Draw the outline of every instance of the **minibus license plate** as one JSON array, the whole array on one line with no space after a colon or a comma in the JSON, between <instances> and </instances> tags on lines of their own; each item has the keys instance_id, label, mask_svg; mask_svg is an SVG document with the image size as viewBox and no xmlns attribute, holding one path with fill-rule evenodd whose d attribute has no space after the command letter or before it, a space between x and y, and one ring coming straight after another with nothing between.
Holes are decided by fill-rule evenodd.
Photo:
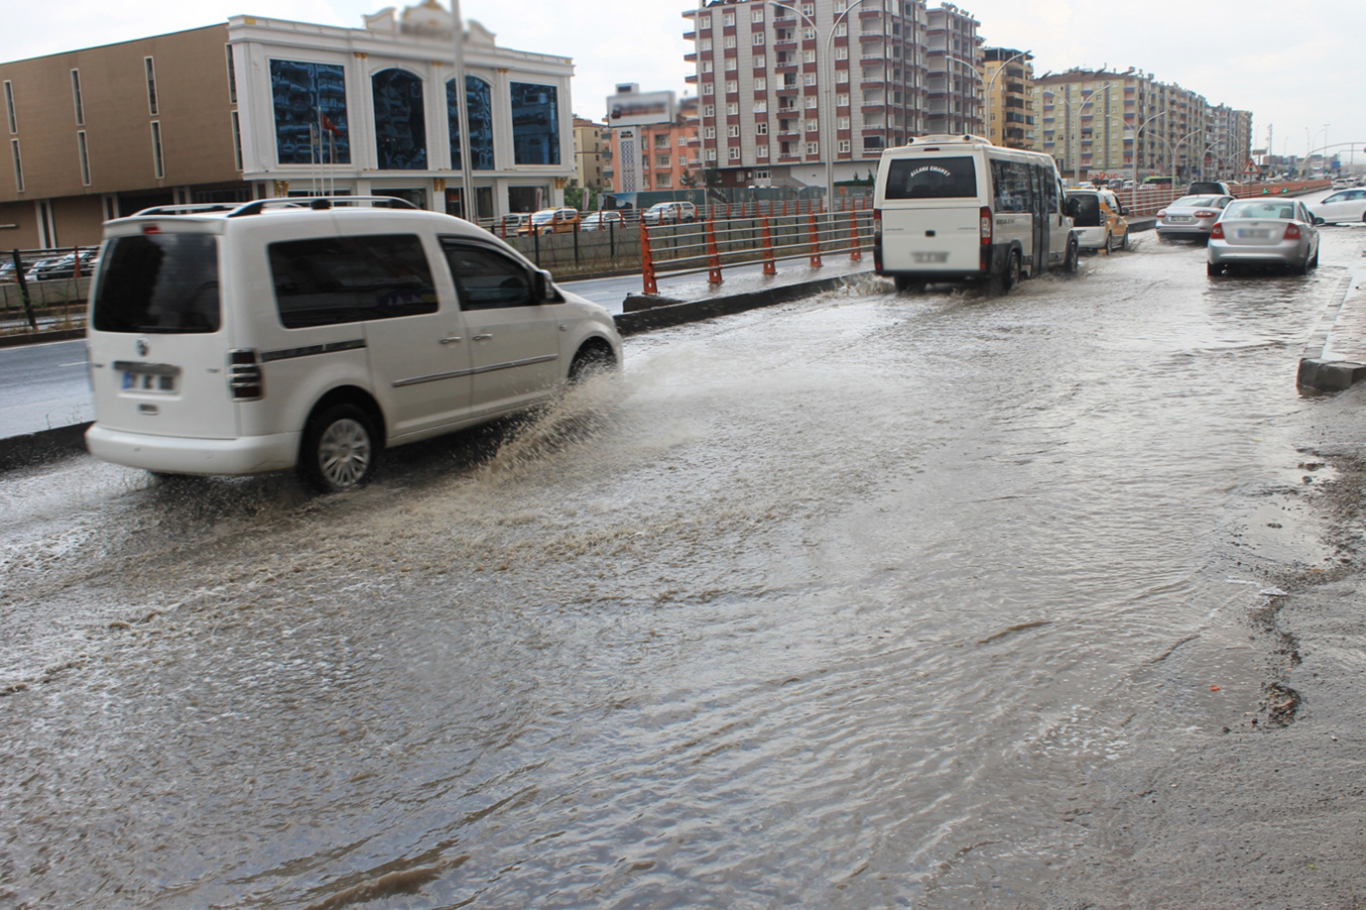
<instances>
[{"instance_id":1,"label":"minibus license plate","mask_svg":"<svg viewBox=\"0 0 1366 910\"><path fill-rule=\"evenodd\" d=\"M948 259L948 252L917 252L913 254L913 260L918 263L945 263Z\"/></svg>"}]
</instances>

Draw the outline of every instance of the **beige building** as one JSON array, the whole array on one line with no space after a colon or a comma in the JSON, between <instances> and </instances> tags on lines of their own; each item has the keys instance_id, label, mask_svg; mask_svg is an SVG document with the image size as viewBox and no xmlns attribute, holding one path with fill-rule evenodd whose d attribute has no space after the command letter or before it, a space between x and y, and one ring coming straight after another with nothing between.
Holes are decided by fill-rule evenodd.
<instances>
[{"instance_id":1,"label":"beige building","mask_svg":"<svg viewBox=\"0 0 1366 910\"><path fill-rule=\"evenodd\" d=\"M152 205L252 197L242 180L239 146L236 141L237 108L229 61L227 24L0 65L4 94L9 166L0 165L0 224L18 225L0 235L3 247L30 249L99 243L102 221Z\"/></svg>"},{"instance_id":2,"label":"beige building","mask_svg":"<svg viewBox=\"0 0 1366 910\"><path fill-rule=\"evenodd\" d=\"M1085 180L1098 177L1144 177L1174 175L1180 184L1199 177L1231 177L1230 165L1250 144L1251 113L1229 111L1222 134L1218 110L1200 94L1173 83L1161 83L1150 74L1131 68L1123 73L1077 69L1058 74L1047 74L1035 80L1034 103L1039 119L1035 149L1052 154L1068 179Z\"/></svg>"},{"instance_id":3,"label":"beige building","mask_svg":"<svg viewBox=\"0 0 1366 910\"><path fill-rule=\"evenodd\" d=\"M599 191L608 189L610 185L605 172L610 171L611 150L609 129L606 125L575 116L574 121L574 137L576 177L579 186Z\"/></svg>"},{"instance_id":4,"label":"beige building","mask_svg":"<svg viewBox=\"0 0 1366 910\"><path fill-rule=\"evenodd\" d=\"M987 112L987 136L993 144L1012 148L1033 149L1036 143L1032 56L1027 52L1006 48L983 48L983 74L985 81L985 104Z\"/></svg>"},{"instance_id":5,"label":"beige building","mask_svg":"<svg viewBox=\"0 0 1366 910\"><path fill-rule=\"evenodd\" d=\"M9 155L0 166L0 224L17 226L0 234L4 248L36 249L99 243L102 221L154 205L243 201L274 196L307 196L326 192L397 196L423 208L482 218L563 204L563 189L577 172L569 88L574 66L569 58L505 49L476 22L465 22L465 97L473 204L465 206L453 58L454 20L449 12L430 0L401 10L386 8L352 29L246 16L198 29L1 64Z\"/></svg>"}]
</instances>

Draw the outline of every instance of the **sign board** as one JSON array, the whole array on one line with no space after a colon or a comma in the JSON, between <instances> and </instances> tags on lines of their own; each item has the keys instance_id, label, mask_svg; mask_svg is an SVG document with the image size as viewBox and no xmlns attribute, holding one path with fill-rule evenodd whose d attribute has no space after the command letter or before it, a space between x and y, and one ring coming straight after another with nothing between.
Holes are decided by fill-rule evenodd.
<instances>
[{"instance_id":1,"label":"sign board","mask_svg":"<svg viewBox=\"0 0 1366 910\"><path fill-rule=\"evenodd\" d=\"M1254 173L1258 171L1258 168L1255 162L1250 159L1244 169L1244 173Z\"/></svg>"},{"instance_id":2,"label":"sign board","mask_svg":"<svg viewBox=\"0 0 1366 910\"><path fill-rule=\"evenodd\" d=\"M607 120L609 127L633 126L672 122L675 117L675 96L673 92L620 92L607 98L608 115Z\"/></svg>"}]
</instances>

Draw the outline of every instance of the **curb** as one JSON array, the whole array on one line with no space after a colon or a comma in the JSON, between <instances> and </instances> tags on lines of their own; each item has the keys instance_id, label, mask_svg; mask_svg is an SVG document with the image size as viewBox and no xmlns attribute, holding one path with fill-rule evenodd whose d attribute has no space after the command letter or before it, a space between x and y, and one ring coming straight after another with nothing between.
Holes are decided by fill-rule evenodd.
<instances>
[{"instance_id":1,"label":"curb","mask_svg":"<svg viewBox=\"0 0 1366 910\"><path fill-rule=\"evenodd\" d=\"M1317 327L1307 343L1298 367L1296 384L1299 389L1320 392L1341 392L1366 378L1366 364L1346 359L1332 359L1329 353L1331 336L1351 292L1354 279L1350 274L1341 279Z\"/></svg>"},{"instance_id":2,"label":"curb","mask_svg":"<svg viewBox=\"0 0 1366 910\"><path fill-rule=\"evenodd\" d=\"M870 269L855 274L803 282L717 298L678 303L666 302L668 298L659 298L660 305L614 316L618 331L623 337L653 330L716 317L736 314L750 310L792 301L814 294L846 286L857 277L874 274ZM650 298L634 297L633 304L637 305Z\"/></svg>"},{"instance_id":3,"label":"curb","mask_svg":"<svg viewBox=\"0 0 1366 910\"><path fill-rule=\"evenodd\" d=\"M55 460L73 455L86 453L84 434L91 422L86 422L77 425L61 427L26 435L0 439L0 473Z\"/></svg>"},{"instance_id":4,"label":"curb","mask_svg":"<svg viewBox=\"0 0 1366 910\"><path fill-rule=\"evenodd\" d=\"M0 335L0 348L13 347L57 341L77 339L85 337L86 332L85 328L73 329L32 333L33 332L24 332Z\"/></svg>"}]
</instances>

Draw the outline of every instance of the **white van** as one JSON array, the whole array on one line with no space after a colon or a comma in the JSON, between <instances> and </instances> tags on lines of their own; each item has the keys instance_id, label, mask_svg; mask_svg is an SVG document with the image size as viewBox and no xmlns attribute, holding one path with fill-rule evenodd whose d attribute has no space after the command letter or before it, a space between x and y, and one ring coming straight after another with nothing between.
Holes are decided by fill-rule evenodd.
<instances>
[{"instance_id":1,"label":"white van","mask_svg":"<svg viewBox=\"0 0 1366 910\"><path fill-rule=\"evenodd\" d=\"M919 288L930 282L992 280L1008 292L1022 276L1035 277L1051 267L1076 272L1079 245L1054 161L1048 154L993 146L987 138L969 135L933 135L910 140L908 145L884 150L880 159L874 197L874 254L876 274L893 278L899 290Z\"/></svg>"},{"instance_id":2,"label":"white van","mask_svg":"<svg viewBox=\"0 0 1366 910\"><path fill-rule=\"evenodd\" d=\"M85 438L92 454L103 460L166 474L235 475L297 469L308 484L327 492L351 487L370 477L384 447L408 443L490 420L540 403L589 369L620 364L622 342L606 309L562 290L507 244L468 222L381 197L334 197L308 201L262 200L238 207L203 205L154 208L106 224L100 264L91 288L87 337L96 417Z\"/></svg>"}]
</instances>

